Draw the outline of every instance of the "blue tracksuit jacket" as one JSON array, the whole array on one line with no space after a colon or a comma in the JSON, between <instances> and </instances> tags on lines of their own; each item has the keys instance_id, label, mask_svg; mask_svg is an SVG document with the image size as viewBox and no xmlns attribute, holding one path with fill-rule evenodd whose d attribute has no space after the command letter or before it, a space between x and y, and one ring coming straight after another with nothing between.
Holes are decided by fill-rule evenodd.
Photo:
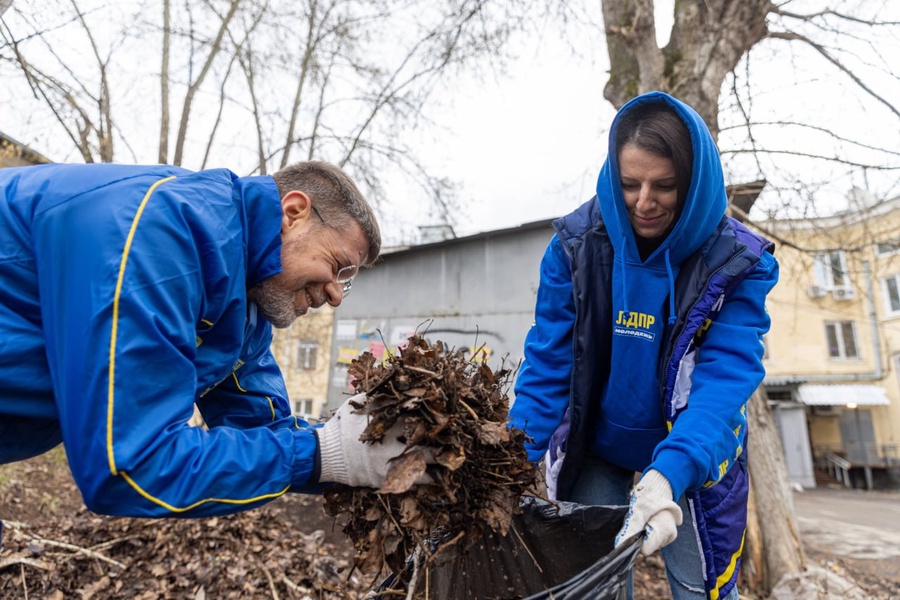
<instances>
[{"instance_id":1,"label":"blue tracksuit jacket","mask_svg":"<svg viewBox=\"0 0 900 600\"><path fill-rule=\"evenodd\" d=\"M512 425L525 430L533 440L527 447L532 461L548 455L548 488L560 501L568 498L584 453L591 452L614 464L637 471L656 469L669 479L676 499L687 491L704 553L708 593L712 599L729 592L736 579L746 520L747 483L745 470L746 402L763 378L761 337L769 328L764 299L778 278L770 243L724 215L726 200L719 155L706 126L693 110L665 93L641 95L620 110L609 137L613 141L620 116L641 102L666 102L672 104L691 130L694 153L691 187L675 228L646 261L640 260L621 192L614 142L598 180L597 197L554 224L557 231L543 259L534 325L526 338L525 359L516 382L516 398L510 412Z\"/></svg>"},{"instance_id":2,"label":"blue tracksuit jacket","mask_svg":"<svg viewBox=\"0 0 900 600\"><path fill-rule=\"evenodd\" d=\"M228 513L258 505L310 480L317 444L307 424L291 417L282 376L270 352L271 326L246 299L247 287L281 271L280 195L271 177L240 178L226 170L194 172L168 166L52 165L0 170L0 381L0 463L24 459L64 442L72 473L88 507L99 513L134 516L202 516ZM196 402L210 430L187 426Z\"/></svg>"}]
</instances>

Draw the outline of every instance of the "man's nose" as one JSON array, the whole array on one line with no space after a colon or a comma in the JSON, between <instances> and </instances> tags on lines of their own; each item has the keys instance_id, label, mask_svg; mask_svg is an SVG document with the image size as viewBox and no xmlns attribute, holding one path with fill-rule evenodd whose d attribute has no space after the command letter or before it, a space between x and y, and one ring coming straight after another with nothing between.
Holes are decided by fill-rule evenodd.
<instances>
[{"instance_id":1,"label":"man's nose","mask_svg":"<svg viewBox=\"0 0 900 600\"><path fill-rule=\"evenodd\" d=\"M343 286L335 281L332 281L324 286L324 290L326 297L326 302L333 307L338 307L341 303L343 299Z\"/></svg>"}]
</instances>

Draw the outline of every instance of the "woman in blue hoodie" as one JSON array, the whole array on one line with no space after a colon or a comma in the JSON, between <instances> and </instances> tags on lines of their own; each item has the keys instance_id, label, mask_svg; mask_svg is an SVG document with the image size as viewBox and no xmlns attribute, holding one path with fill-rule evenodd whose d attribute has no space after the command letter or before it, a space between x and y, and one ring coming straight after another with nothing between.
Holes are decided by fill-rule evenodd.
<instances>
[{"instance_id":1,"label":"woman in blue hoodie","mask_svg":"<svg viewBox=\"0 0 900 600\"><path fill-rule=\"evenodd\" d=\"M643 531L642 552L647 555L661 548L674 598L737 598L736 583L746 523L748 484L746 468L746 403L764 377L762 336L770 327L764 299L778 279L771 243L725 215L727 200L719 153L708 129L695 110L667 94L655 92L634 98L618 112L610 132L608 157L598 179L597 196L553 224L557 230L543 258L534 325L526 337L525 359L517 379L510 421L529 435L528 454L535 462L545 457L548 493L552 498L587 504L631 505L617 543Z\"/></svg>"}]
</instances>

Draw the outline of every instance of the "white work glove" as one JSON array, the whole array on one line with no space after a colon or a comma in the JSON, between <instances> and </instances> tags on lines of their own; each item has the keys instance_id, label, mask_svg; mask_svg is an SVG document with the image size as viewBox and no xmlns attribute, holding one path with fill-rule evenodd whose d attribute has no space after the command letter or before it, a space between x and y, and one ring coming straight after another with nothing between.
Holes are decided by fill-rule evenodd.
<instances>
[{"instance_id":1,"label":"white work glove","mask_svg":"<svg viewBox=\"0 0 900 600\"><path fill-rule=\"evenodd\" d=\"M390 461L403 453L406 449L406 445L397 439L403 430L399 425L386 432L381 442L365 443L359 440L368 423L368 416L361 412L357 413L351 402L362 403L365 399L365 394L360 394L347 400L322 427L314 430L318 438L320 457L320 472L319 481L344 484L349 486L379 488L383 485L390 466Z\"/></svg>"},{"instance_id":2,"label":"white work glove","mask_svg":"<svg viewBox=\"0 0 900 600\"><path fill-rule=\"evenodd\" d=\"M635 535L645 530L641 551L645 557L674 541L677 536L677 526L681 524L683 517L681 509L673 499L673 494L670 483L662 474L655 470L649 470L642 477L631 493L629 510L622 528L615 539L615 546Z\"/></svg>"}]
</instances>

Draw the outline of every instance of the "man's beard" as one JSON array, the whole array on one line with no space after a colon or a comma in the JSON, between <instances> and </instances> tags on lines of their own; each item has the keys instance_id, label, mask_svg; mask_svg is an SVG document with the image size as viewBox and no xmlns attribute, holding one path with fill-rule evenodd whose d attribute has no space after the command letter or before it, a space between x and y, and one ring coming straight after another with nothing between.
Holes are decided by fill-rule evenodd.
<instances>
[{"instance_id":1,"label":"man's beard","mask_svg":"<svg viewBox=\"0 0 900 600\"><path fill-rule=\"evenodd\" d=\"M289 327L299 315L295 312L294 303L294 294L287 292L279 285L274 276L266 279L250 290L249 296L251 300L255 301L260 312L275 328L283 329Z\"/></svg>"}]
</instances>

